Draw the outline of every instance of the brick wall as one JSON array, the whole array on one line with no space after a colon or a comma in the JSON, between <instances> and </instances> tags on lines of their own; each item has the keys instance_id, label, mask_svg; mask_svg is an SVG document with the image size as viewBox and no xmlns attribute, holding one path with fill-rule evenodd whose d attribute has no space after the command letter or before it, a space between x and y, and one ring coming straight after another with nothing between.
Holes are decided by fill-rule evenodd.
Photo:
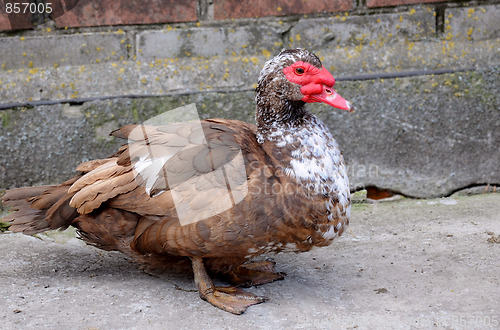
<instances>
[{"instance_id":1,"label":"brick wall","mask_svg":"<svg viewBox=\"0 0 500 330\"><path fill-rule=\"evenodd\" d=\"M234 19L275 16L323 14L342 12L358 14L370 14L381 10L397 12L402 7L427 3L436 3L438 8L448 5L454 6L480 3L485 1L401 0L265 0L251 0L247 1L231 0L201 0L195 1L173 0L156 0L138 1L116 0L78 0L38 1L38 3L50 3L52 10L51 14L39 13L31 14L29 8L26 14L6 14L6 8L8 4L20 3L24 1L0 0L0 31L7 31L31 29L50 20L55 20L57 29L67 28L117 25L152 24Z\"/></svg>"}]
</instances>

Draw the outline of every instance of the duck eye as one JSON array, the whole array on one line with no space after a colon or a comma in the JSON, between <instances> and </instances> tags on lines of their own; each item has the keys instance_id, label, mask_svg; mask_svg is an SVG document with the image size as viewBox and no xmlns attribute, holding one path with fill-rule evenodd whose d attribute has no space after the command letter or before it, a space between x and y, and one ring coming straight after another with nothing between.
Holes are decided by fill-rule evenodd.
<instances>
[{"instance_id":1,"label":"duck eye","mask_svg":"<svg viewBox=\"0 0 500 330\"><path fill-rule=\"evenodd\" d=\"M295 73L298 75L301 75L305 73L305 72L304 68L300 67L298 67L295 69Z\"/></svg>"}]
</instances>

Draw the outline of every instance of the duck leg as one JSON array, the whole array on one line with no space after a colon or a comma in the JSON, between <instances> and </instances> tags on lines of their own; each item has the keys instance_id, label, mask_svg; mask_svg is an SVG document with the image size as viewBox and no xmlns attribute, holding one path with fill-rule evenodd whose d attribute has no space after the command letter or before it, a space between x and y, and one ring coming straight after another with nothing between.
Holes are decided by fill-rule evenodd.
<instances>
[{"instance_id":1,"label":"duck leg","mask_svg":"<svg viewBox=\"0 0 500 330\"><path fill-rule=\"evenodd\" d=\"M233 284L245 287L260 285L272 282L278 280L283 280L287 273L279 272L275 270L275 261L264 260L266 261L259 261L242 264L232 271L229 275L229 279Z\"/></svg>"},{"instance_id":2,"label":"duck leg","mask_svg":"<svg viewBox=\"0 0 500 330\"><path fill-rule=\"evenodd\" d=\"M200 297L215 306L223 310L236 314L242 314L250 305L258 304L268 300L268 297L257 296L251 293L246 292L240 288L232 287L215 287L207 273L201 257L191 257L192 264L195 282L198 288Z\"/></svg>"}]
</instances>

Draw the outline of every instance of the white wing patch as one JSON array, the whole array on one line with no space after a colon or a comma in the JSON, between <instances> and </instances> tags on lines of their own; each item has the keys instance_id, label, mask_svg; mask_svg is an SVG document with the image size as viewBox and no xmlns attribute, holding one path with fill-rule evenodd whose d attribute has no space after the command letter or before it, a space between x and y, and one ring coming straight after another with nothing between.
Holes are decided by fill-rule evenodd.
<instances>
[{"instance_id":1,"label":"white wing patch","mask_svg":"<svg viewBox=\"0 0 500 330\"><path fill-rule=\"evenodd\" d=\"M172 155L156 158L147 158L146 156L142 156L138 161L133 164L134 169L140 177L144 180L143 185L145 188L147 194L150 195L154 184L159 178L159 174L161 170L165 164L172 156Z\"/></svg>"}]
</instances>

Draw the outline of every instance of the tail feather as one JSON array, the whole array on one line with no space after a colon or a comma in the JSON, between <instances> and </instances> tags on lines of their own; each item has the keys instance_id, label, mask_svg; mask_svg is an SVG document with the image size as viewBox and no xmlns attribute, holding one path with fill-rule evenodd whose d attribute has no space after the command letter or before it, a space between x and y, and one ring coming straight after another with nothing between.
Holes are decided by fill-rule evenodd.
<instances>
[{"instance_id":1,"label":"tail feather","mask_svg":"<svg viewBox=\"0 0 500 330\"><path fill-rule=\"evenodd\" d=\"M69 207L69 202L74 194L67 194L71 180L58 186L25 187L13 189L6 192L2 199L3 203L11 208L14 212L6 216L3 220L11 224L9 230L30 235L46 231L52 229L66 229L78 215L75 208Z\"/></svg>"},{"instance_id":2,"label":"tail feather","mask_svg":"<svg viewBox=\"0 0 500 330\"><path fill-rule=\"evenodd\" d=\"M40 186L36 187L30 187L16 188L8 191L3 195L2 200L3 203L8 205L15 210L30 204L29 199L42 194L53 186Z\"/></svg>"},{"instance_id":3,"label":"tail feather","mask_svg":"<svg viewBox=\"0 0 500 330\"><path fill-rule=\"evenodd\" d=\"M45 211L41 210L34 209L27 207L28 208L23 208L9 215L1 220L11 224L8 230L15 232L21 232L28 235L32 235L38 233L43 232L50 229L49 223L45 219Z\"/></svg>"}]
</instances>

